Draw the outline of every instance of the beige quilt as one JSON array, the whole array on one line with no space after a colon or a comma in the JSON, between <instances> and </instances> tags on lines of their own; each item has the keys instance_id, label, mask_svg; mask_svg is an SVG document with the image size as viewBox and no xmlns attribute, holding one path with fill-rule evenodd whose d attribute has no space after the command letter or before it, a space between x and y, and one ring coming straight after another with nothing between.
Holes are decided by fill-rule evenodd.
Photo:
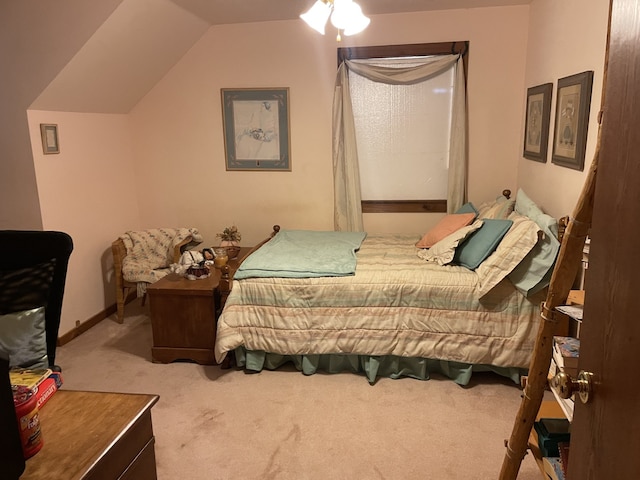
<instances>
[{"instance_id":1,"label":"beige quilt","mask_svg":"<svg viewBox=\"0 0 640 480\"><path fill-rule=\"evenodd\" d=\"M442 266L426 262L418 257L415 244L419 236L369 234L357 254L356 276L299 279L283 278L249 278L235 281L219 321L215 349L216 359L221 362L228 352L241 345L250 350L259 350L287 355L300 354L331 354L392 355L429 358L508 367L528 367L538 326L540 298L525 298L505 279L480 299L478 293L478 278L475 272L459 266Z\"/></svg>"}]
</instances>

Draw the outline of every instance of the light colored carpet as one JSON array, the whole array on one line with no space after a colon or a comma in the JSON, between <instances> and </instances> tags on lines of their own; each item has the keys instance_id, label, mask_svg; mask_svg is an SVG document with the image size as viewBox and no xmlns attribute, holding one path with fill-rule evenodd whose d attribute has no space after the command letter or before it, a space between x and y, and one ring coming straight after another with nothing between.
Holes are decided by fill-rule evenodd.
<instances>
[{"instance_id":1,"label":"light colored carpet","mask_svg":"<svg viewBox=\"0 0 640 480\"><path fill-rule=\"evenodd\" d=\"M275 479L279 480L376 479L497 479L505 453L504 440L509 437L520 402L520 389L510 381L493 374L478 374L466 388L438 376L428 381L381 379L372 387L363 376L348 373L305 376L291 368L253 374L184 362L157 364L150 362L151 326L146 310L137 301L128 305L124 325L108 319L58 349L57 363L63 367L64 389L159 394L161 398L152 411L156 444L158 476L160 480L187 479ZM519 480L540 480L542 476L530 454L525 457L520 469Z\"/></svg>"}]
</instances>

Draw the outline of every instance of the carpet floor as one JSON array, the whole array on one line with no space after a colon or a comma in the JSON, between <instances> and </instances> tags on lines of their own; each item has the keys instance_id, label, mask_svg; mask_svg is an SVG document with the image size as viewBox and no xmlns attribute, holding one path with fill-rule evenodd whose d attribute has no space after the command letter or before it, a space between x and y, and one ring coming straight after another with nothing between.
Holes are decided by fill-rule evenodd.
<instances>
[{"instance_id":1,"label":"carpet floor","mask_svg":"<svg viewBox=\"0 0 640 480\"><path fill-rule=\"evenodd\" d=\"M435 376L429 381L381 378L372 387L363 376L348 373L304 375L292 368L248 374L236 369L222 370L216 366L202 366L188 362L161 364L151 362L152 334L148 311L136 301L128 305L124 325L108 318L70 342L58 348L57 362L63 369L64 389L159 394L160 399L152 411L155 437L158 478L162 480L207 478L217 480L251 479L298 480L438 479L485 480L498 478L505 451L504 440L509 438L520 402L521 389L510 381L491 373L475 375L469 387L461 387L450 380ZM521 465L518 480L538 480L543 478L532 456L528 453Z\"/></svg>"}]
</instances>

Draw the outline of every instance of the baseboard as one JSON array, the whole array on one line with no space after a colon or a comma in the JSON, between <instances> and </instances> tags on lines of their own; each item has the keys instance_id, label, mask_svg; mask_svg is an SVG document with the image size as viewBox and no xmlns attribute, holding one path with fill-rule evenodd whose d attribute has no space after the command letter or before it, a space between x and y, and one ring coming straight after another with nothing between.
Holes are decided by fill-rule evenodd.
<instances>
[{"instance_id":1,"label":"baseboard","mask_svg":"<svg viewBox=\"0 0 640 480\"><path fill-rule=\"evenodd\" d=\"M102 311L91 317L84 322L81 322L68 332L58 337L57 345L60 346L64 345L88 330L110 316L116 313L117 308L115 302ZM125 305L136 298L135 292L132 292L125 301Z\"/></svg>"}]
</instances>

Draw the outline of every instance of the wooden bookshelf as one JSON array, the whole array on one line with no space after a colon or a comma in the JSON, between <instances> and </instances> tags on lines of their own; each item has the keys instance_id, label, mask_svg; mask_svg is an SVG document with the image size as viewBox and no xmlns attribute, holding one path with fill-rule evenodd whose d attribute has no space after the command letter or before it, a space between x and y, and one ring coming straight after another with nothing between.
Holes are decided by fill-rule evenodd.
<instances>
[{"instance_id":1,"label":"wooden bookshelf","mask_svg":"<svg viewBox=\"0 0 640 480\"><path fill-rule=\"evenodd\" d=\"M551 388L551 392L552 396L542 402L536 418L536 422L541 418L566 418L571 422L573 415L573 399L563 399ZM532 429L529 436L528 446L533 455L544 478L548 479L547 475L544 471L542 456L538 444L536 430ZM584 305L585 290L570 290L566 304L569 305ZM558 317L562 318L561 323L562 328L568 328L570 334L574 332L579 332L579 327L575 326L578 322L567 315L558 313Z\"/></svg>"},{"instance_id":2,"label":"wooden bookshelf","mask_svg":"<svg viewBox=\"0 0 640 480\"><path fill-rule=\"evenodd\" d=\"M536 420L537 421L541 418L566 418L562 409L555 399L551 399L549 400L543 400L537 415ZM538 445L536 429L532 429L529 438L528 446L535 459L544 479L548 478L544 471L541 452Z\"/></svg>"}]
</instances>

